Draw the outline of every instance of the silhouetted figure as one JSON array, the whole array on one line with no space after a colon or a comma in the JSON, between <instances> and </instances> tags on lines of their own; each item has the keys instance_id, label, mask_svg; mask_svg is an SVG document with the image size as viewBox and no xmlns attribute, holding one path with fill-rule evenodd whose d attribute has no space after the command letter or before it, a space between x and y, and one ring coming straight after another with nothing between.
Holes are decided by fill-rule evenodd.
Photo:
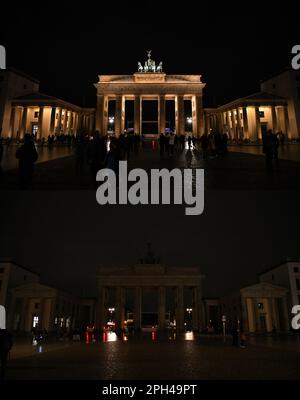
<instances>
[{"instance_id":1,"label":"silhouetted figure","mask_svg":"<svg viewBox=\"0 0 300 400\"><path fill-rule=\"evenodd\" d=\"M273 157L275 165L275 168L278 169L279 167L278 151L279 145L279 139L277 134L273 134L272 137L273 153Z\"/></svg>"},{"instance_id":2,"label":"silhouetted figure","mask_svg":"<svg viewBox=\"0 0 300 400\"><path fill-rule=\"evenodd\" d=\"M232 342L233 346L238 346L239 342L238 344L239 334L238 329L235 327L234 326L231 332L232 336Z\"/></svg>"},{"instance_id":3,"label":"silhouetted figure","mask_svg":"<svg viewBox=\"0 0 300 400\"><path fill-rule=\"evenodd\" d=\"M159 137L160 153L161 157L162 156L164 155L165 145L165 138L163 134L161 133Z\"/></svg>"},{"instance_id":4,"label":"silhouetted figure","mask_svg":"<svg viewBox=\"0 0 300 400\"><path fill-rule=\"evenodd\" d=\"M83 171L84 162L85 156L85 152L86 144L83 136L81 135L80 135L77 142L75 150L75 165L76 173L80 175Z\"/></svg>"},{"instance_id":5,"label":"silhouetted figure","mask_svg":"<svg viewBox=\"0 0 300 400\"><path fill-rule=\"evenodd\" d=\"M280 142L280 144L283 148L285 144L285 134L281 131L276 135L278 135Z\"/></svg>"},{"instance_id":6,"label":"silhouetted figure","mask_svg":"<svg viewBox=\"0 0 300 400\"><path fill-rule=\"evenodd\" d=\"M204 133L200 138L200 142L203 155L203 159L207 159L208 153L209 141L207 133Z\"/></svg>"},{"instance_id":7,"label":"silhouetted figure","mask_svg":"<svg viewBox=\"0 0 300 400\"><path fill-rule=\"evenodd\" d=\"M119 162L121 158L119 144L116 138L112 137L110 143L110 149L108 153L107 154L105 162L105 167L114 171L116 175L117 176L118 176L119 170Z\"/></svg>"},{"instance_id":8,"label":"silhouetted figure","mask_svg":"<svg viewBox=\"0 0 300 400\"><path fill-rule=\"evenodd\" d=\"M175 139L175 135L172 133L171 132L169 139L169 153L172 155L174 155L174 151Z\"/></svg>"},{"instance_id":9,"label":"silhouetted figure","mask_svg":"<svg viewBox=\"0 0 300 400\"><path fill-rule=\"evenodd\" d=\"M189 135L188 137L188 141L187 139L188 143L188 148L191 149L192 141L192 139Z\"/></svg>"},{"instance_id":10,"label":"silhouetted figure","mask_svg":"<svg viewBox=\"0 0 300 400\"><path fill-rule=\"evenodd\" d=\"M16 157L19 161L19 175L20 185L21 189L27 189L31 186L34 168L34 164L38 158L38 154L36 150L35 145L32 139L30 134L25 134L24 143L21 147L17 149L16 153Z\"/></svg>"},{"instance_id":11,"label":"silhouetted figure","mask_svg":"<svg viewBox=\"0 0 300 400\"><path fill-rule=\"evenodd\" d=\"M1 371L1 376L0 374L1 379L4 379L6 374L6 370L8 357L9 351L11 350L13 343L11 334L5 329L0 329L0 351Z\"/></svg>"},{"instance_id":12,"label":"silhouetted figure","mask_svg":"<svg viewBox=\"0 0 300 400\"><path fill-rule=\"evenodd\" d=\"M170 155L170 138L168 134L164 137L165 149L165 150L168 156Z\"/></svg>"},{"instance_id":13,"label":"silhouetted figure","mask_svg":"<svg viewBox=\"0 0 300 400\"><path fill-rule=\"evenodd\" d=\"M104 141L100 136L99 132L96 131L92 140L89 141L87 148L87 160L90 167L91 176L94 183L96 186L96 175L99 170L104 166L104 162L107 154L105 142Z\"/></svg>"},{"instance_id":14,"label":"silhouetted figure","mask_svg":"<svg viewBox=\"0 0 300 400\"><path fill-rule=\"evenodd\" d=\"M268 171L273 171L273 158L275 162L275 167L278 168L279 166L278 157L278 153L279 141L277 135L272 133L272 130L269 129L263 136L263 151L265 155L266 163L266 167Z\"/></svg>"}]
</instances>

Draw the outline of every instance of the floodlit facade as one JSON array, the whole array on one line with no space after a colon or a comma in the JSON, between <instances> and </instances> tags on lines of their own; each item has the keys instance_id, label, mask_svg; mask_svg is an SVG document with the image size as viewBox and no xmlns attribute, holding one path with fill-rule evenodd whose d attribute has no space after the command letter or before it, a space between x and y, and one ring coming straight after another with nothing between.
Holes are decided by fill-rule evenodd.
<instances>
[{"instance_id":1,"label":"floodlit facade","mask_svg":"<svg viewBox=\"0 0 300 400\"><path fill-rule=\"evenodd\" d=\"M205 85L201 80L201 75L168 75L162 71L162 62L157 67L154 62L150 57L152 52L148 52L148 58L144 67L138 62L138 71L132 75L99 75L99 79L95 86L97 90L96 129L101 133L106 134L108 130L109 116L109 102L115 100L114 131L117 137L125 131L126 106L126 101L132 101L134 104L134 131L137 135L143 133L142 127L143 119L143 102L149 100L157 101L158 117L157 125L158 127L156 134L161 133L165 134L166 124L166 101L170 100L174 102L175 114L175 129L177 134L185 134L185 122L184 101L191 101L192 132L195 137L200 137L204 130L203 111L202 98Z\"/></svg>"},{"instance_id":2,"label":"floodlit facade","mask_svg":"<svg viewBox=\"0 0 300 400\"><path fill-rule=\"evenodd\" d=\"M298 140L300 137L300 73L292 70L287 70L261 82L261 91L253 94L233 101L217 108L205 109L205 130L208 134L212 130L227 134L229 138L234 141L245 141L254 142L261 141L264 134L269 128L276 132L283 132L289 140Z\"/></svg>"},{"instance_id":3,"label":"floodlit facade","mask_svg":"<svg viewBox=\"0 0 300 400\"><path fill-rule=\"evenodd\" d=\"M63 134L76 135L79 133L92 133L94 129L94 108L82 108L55 97L44 94L39 92L39 82L23 73L13 70L2 70L0 73L0 122L1 136L5 138L22 139L25 133L29 133L35 136L36 139L46 138L50 135L58 135Z\"/></svg>"}]
</instances>

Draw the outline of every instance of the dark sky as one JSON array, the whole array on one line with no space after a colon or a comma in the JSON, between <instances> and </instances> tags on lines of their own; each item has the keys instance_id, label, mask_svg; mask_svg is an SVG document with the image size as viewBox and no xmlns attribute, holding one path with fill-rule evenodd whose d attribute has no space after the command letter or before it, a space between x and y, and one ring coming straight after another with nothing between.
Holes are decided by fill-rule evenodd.
<instances>
[{"instance_id":1,"label":"dark sky","mask_svg":"<svg viewBox=\"0 0 300 400\"><path fill-rule=\"evenodd\" d=\"M259 80L290 64L290 52L292 45L300 43L300 33L298 28L297 13L290 2L277 2L270 6L265 2L228 2L223 6L214 2L210 7L204 2L186 1L177 5L174 1L145 1L133 1L35 2L9 2L1 11L0 43L6 45L8 65L22 70L39 79L41 83L41 91L82 105L95 106L95 91L93 86L98 74L131 74L137 70L137 62L146 60L146 49L152 49L152 57L158 62L162 59L166 73L194 73L203 75L203 81L207 83L205 91L205 102L206 106L222 104L227 101L259 90Z\"/></svg>"},{"instance_id":2,"label":"dark sky","mask_svg":"<svg viewBox=\"0 0 300 400\"><path fill-rule=\"evenodd\" d=\"M114 206L99 206L95 199L95 192L91 191L70 192L64 191L20 193L16 191L2 193L0 198L1 220L0 240L1 246L1 256L14 257L16 261L41 273L43 281L87 296L95 291L96 266L102 265L131 265L137 263L146 250L146 243L150 241L156 253L166 265L189 266L200 266L206 277L206 295L219 295L236 288L257 282L257 273L287 257L299 257L300 195L297 191L207 191L205 193L205 213L199 216L185 216L183 206Z\"/></svg>"}]
</instances>

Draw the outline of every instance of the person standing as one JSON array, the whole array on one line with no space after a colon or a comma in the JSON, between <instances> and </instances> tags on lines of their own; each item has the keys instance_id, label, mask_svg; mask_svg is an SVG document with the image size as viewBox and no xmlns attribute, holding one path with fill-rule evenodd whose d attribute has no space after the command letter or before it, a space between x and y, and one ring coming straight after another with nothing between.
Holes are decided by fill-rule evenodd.
<instances>
[{"instance_id":1,"label":"person standing","mask_svg":"<svg viewBox=\"0 0 300 400\"><path fill-rule=\"evenodd\" d=\"M19 161L19 175L20 185L21 189L27 189L31 187L34 169L34 164L38 158L38 154L34 142L31 137L31 135L27 133L24 138L24 143L21 147L17 149L16 153L16 157Z\"/></svg>"},{"instance_id":2,"label":"person standing","mask_svg":"<svg viewBox=\"0 0 300 400\"><path fill-rule=\"evenodd\" d=\"M0 329L0 354L1 368L0 379L4 379L5 378L7 365L8 355L11 349L13 344L12 342L12 338L11 334L6 330L8 329Z\"/></svg>"},{"instance_id":3,"label":"person standing","mask_svg":"<svg viewBox=\"0 0 300 400\"><path fill-rule=\"evenodd\" d=\"M173 156L174 154L174 146L175 140L175 136L171 131L169 139L169 150L171 155Z\"/></svg>"}]
</instances>

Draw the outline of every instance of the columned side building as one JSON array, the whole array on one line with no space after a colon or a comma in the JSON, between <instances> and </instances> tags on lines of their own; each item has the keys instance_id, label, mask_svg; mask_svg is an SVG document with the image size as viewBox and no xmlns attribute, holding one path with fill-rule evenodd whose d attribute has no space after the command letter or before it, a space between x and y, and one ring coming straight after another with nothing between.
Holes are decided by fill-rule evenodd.
<instances>
[{"instance_id":1,"label":"columned side building","mask_svg":"<svg viewBox=\"0 0 300 400\"><path fill-rule=\"evenodd\" d=\"M285 98L265 92L260 92L234 101L226 104L216 109L206 109L205 114L206 132L209 133L211 129L223 133L227 133L229 139L239 141L243 140L254 141L262 140L262 136L268 129L272 129L274 133L280 131L286 134L288 138L291 138L291 134L289 120L287 102Z\"/></svg>"},{"instance_id":2,"label":"columned side building","mask_svg":"<svg viewBox=\"0 0 300 400\"><path fill-rule=\"evenodd\" d=\"M0 72L0 136L5 138L22 139L25 133L29 133L35 136L36 139L46 138L50 135L56 135L65 134L76 135L79 133L85 133L89 134L93 132L95 128L95 108L82 108L60 99L39 92L39 81L19 71L7 69Z\"/></svg>"},{"instance_id":3,"label":"columned side building","mask_svg":"<svg viewBox=\"0 0 300 400\"><path fill-rule=\"evenodd\" d=\"M261 82L261 91L257 93L238 99L217 108L205 109L205 130L208 134L211 129L223 133L225 132L231 140L256 142L261 140L263 135L266 130L270 129L274 132L283 132L289 140L299 140L300 136L300 72L292 70L285 70Z\"/></svg>"},{"instance_id":4,"label":"columned side building","mask_svg":"<svg viewBox=\"0 0 300 400\"><path fill-rule=\"evenodd\" d=\"M222 315L226 315L226 322L228 330L239 323L241 328L246 332L251 333L261 333L277 331L278 332L287 332L290 328L289 315L287 303L287 288L267 283L259 283L241 289L237 292L230 295L224 296L221 300L221 305Z\"/></svg>"},{"instance_id":5,"label":"columned side building","mask_svg":"<svg viewBox=\"0 0 300 400\"><path fill-rule=\"evenodd\" d=\"M83 109L60 99L37 92L17 97L12 100L11 105L11 113L8 136L14 138L23 138L25 133L32 133L37 139L46 138L50 135L70 134L75 136L80 132L92 133L94 129L94 109Z\"/></svg>"},{"instance_id":6,"label":"columned side building","mask_svg":"<svg viewBox=\"0 0 300 400\"><path fill-rule=\"evenodd\" d=\"M134 102L134 132L138 134L142 133L142 113L143 102L149 100L157 100L158 118L158 131L153 133L161 133L165 134L166 124L166 101L170 100L174 101L175 117L175 129L177 134L185 134L185 124L184 101L191 101L192 132L195 137L200 137L204 131L203 108L202 101L203 89L205 85L201 80L201 75L168 75L162 71L162 62L156 67L154 61L150 59L151 52L148 52L148 58L144 67L139 63L138 71L132 75L99 75L99 79L95 86L97 90L96 129L105 135L108 130L108 113L110 101L115 101L114 131L117 137L125 131L125 115L126 109L125 105L126 101L130 101Z\"/></svg>"}]
</instances>

